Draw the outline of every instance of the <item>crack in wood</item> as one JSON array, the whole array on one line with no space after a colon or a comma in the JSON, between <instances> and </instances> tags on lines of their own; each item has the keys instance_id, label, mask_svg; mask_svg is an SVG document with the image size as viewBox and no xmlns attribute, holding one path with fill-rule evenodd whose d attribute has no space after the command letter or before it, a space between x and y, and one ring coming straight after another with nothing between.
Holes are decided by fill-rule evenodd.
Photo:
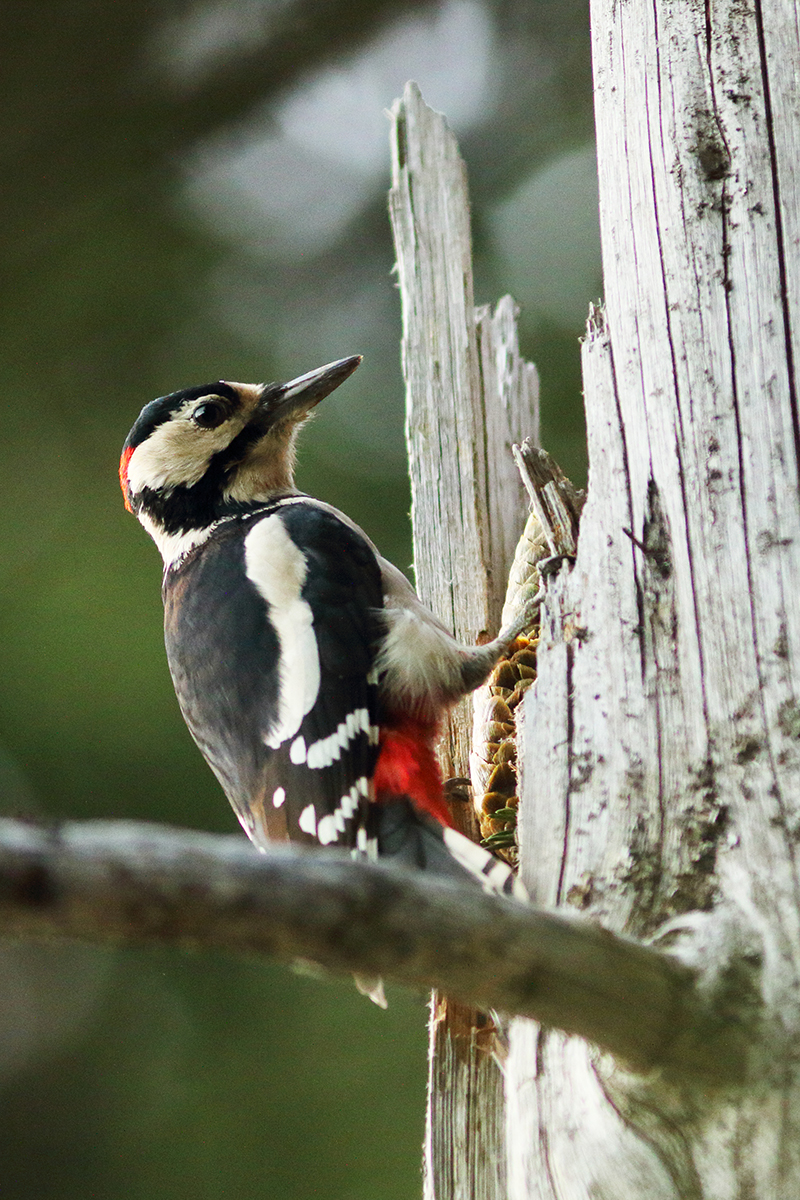
<instances>
[{"instance_id":1,"label":"crack in wood","mask_svg":"<svg viewBox=\"0 0 800 1200\"><path fill-rule=\"evenodd\" d=\"M753 0L764 103L766 133L769 149L769 158L775 221L775 233L777 245L777 263L780 280L781 302L784 330L784 342L794 438L796 468L800 472L800 419L794 358L794 339L792 334L783 214L783 203L781 193L769 71L769 59L766 46L762 0Z\"/></svg>"}]
</instances>

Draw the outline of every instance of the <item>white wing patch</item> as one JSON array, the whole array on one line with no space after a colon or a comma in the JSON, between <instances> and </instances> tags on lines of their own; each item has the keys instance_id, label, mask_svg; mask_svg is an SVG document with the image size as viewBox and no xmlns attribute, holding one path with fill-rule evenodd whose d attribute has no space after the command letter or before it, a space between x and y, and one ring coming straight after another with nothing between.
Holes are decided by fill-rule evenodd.
<instances>
[{"instance_id":1,"label":"white wing patch","mask_svg":"<svg viewBox=\"0 0 800 1200\"><path fill-rule=\"evenodd\" d=\"M356 845L351 851L351 856L356 859L365 857L369 861L374 862L378 862L378 843L376 838L369 838L365 828L362 826L357 829L356 836Z\"/></svg>"},{"instance_id":2,"label":"white wing patch","mask_svg":"<svg viewBox=\"0 0 800 1200\"><path fill-rule=\"evenodd\" d=\"M298 825L301 830L312 836L316 836L317 828L316 815L315 810L313 805L309 805L303 809L298 820Z\"/></svg>"},{"instance_id":3,"label":"white wing patch","mask_svg":"<svg viewBox=\"0 0 800 1200\"><path fill-rule=\"evenodd\" d=\"M362 798L367 798L369 794L369 782L366 777L361 777L342 798L333 813L326 815L320 819L317 825L316 835L321 845L328 845L338 840L340 834L345 831L347 821L354 816L358 809Z\"/></svg>"},{"instance_id":4,"label":"white wing patch","mask_svg":"<svg viewBox=\"0 0 800 1200\"><path fill-rule=\"evenodd\" d=\"M269 606L269 616L279 641L279 676L278 715L274 726L264 738L266 745L275 749L298 732L303 719L316 702L320 683L320 667L311 608L301 595L307 569L307 559L292 541L279 515L274 513L255 524L244 541L246 574ZM306 747L303 741L302 756L292 761L303 761Z\"/></svg>"},{"instance_id":5,"label":"white wing patch","mask_svg":"<svg viewBox=\"0 0 800 1200\"><path fill-rule=\"evenodd\" d=\"M378 727L371 724L368 709L362 707L351 712L343 722L328 736L315 742L308 746L306 760L307 766L311 769L320 769L331 765L340 759L343 751L347 749L350 742L361 732L368 733L370 744L377 744L379 732Z\"/></svg>"}]
</instances>

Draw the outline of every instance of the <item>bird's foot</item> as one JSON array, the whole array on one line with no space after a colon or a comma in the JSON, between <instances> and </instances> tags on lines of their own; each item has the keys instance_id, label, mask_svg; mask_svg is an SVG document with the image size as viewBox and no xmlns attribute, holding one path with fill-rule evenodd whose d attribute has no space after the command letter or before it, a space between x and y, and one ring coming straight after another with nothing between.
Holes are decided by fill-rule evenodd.
<instances>
[{"instance_id":1,"label":"bird's foot","mask_svg":"<svg viewBox=\"0 0 800 1200\"><path fill-rule=\"evenodd\" d=\"M496 641L505 645L510 645L521 635L530 630L539 623L539 612L546 595L546 581L556 575L565 561L574 561L571 555L555 554L538 561L536 565L537 571L531 582L527 595L523 592L521 605L517 615L500 632Z\"/></svg>"}]
</instances>

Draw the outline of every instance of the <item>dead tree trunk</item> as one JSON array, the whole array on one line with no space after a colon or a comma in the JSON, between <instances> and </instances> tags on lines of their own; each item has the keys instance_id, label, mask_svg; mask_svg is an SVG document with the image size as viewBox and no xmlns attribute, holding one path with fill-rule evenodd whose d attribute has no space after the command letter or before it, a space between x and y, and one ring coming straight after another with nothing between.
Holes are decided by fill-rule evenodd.
<instances>
[{"instance_id":1,"label":"dead tree trunk","mask_svg":"<svg viewBox=\"0 0 800 1200\"><path fill-rule=\"evenodd\" d=\"M428 1185L438 1200L467 1195L530 1200L783 1198L800 1194L800 1071L795 1050L800 1014L800 882L796 860L800 821L800 505L797 498L800 443L796 371L800 294L800 20L793 0L688 3L594 0L592 11L606 304L592 313L583 349L591 480L576 559L549 584L535 689L525 699L522 751L522 870L535 902L578 910L608 927L657 941L700 967L720 1015L755 1020L745 1084L717 1089L635 1073L580 1040L519 1019L514 1024L506 1073L506 1166L471 1183L457 1161ZM451 1143L454 1161L479 1134L480 1103L467 1093L460 1118L472 1127ZM496 1126L489 1150L503 1150Z\"/></svg>"},{"instance_id":2,"label":"dead tree trunk","mask_svg":"<svg viewBox=\"0 0 800 1200\"><path fill-rule=\"evenodd\" d=\"M611 928L677 945L719 979L719 1002L761 1013L746 1086L729 1092L670 1087L656 1078L635 1077L584 1043L520 1020L514 1027L509 1070L509 1196L515 1200L748 1197L773 1200L800 1195L800 1071L796 1046L800 1016L800 884L797 860L800 823L800 530L797 377L800 288L800 156L798 8L792 0L688 3L594 0L592 10L606 308L592 315L583 354L591 478L575 566L553 584L545 607L535 695L526 697L522 829L523 872L536 903L574 906Z\"/></svg>"},{"instance_id":3,"label":"dead tree trunk","mask_svg":"<svg viewBox=\"0 0 800 1200\"><path fill-rule=\"evenodd\" d=\"M407 388L407 438L410 461L416 585L423 600L467 645L498 629L509 570L526 515L524 494L511 454L511 444L538 433L538 381L532 365L519 360L514 303L505 296L494 314L474 307L469 209L465 169L455 139L442 116L426 107L415 84L410 84L393 110L393 186L390 199L403 310L403 362ZM492 1055L493 1023L487 1015L434 993L431 1006L430 1063L425 1161L426 1200L499 1200L506 1192L505 1113L503 1073ZM466 780L473 723L471 701L464 701L453 713L441 748L445 778ZM470 836L480 836L468 791L453 789L451 807L455 824Z\"/></svg>"}]
</instances>

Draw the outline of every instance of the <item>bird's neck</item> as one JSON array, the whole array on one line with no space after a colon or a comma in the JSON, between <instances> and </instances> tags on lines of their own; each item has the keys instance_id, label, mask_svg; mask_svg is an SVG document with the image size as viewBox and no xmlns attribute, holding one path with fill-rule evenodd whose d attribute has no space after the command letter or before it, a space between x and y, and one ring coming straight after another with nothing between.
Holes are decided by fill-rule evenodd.
<instances>
[{"instance_id":1,"label":"bird's neck","mask_svg":"<svg viewBox=\"0 0 800 1200\"><path fill-rule=\"evenodd\" d=\"M292 487L276 490L267 490L247 500L224 499L202 514L202 518L189 522L180 520L179 512L156 513L143 506L137 512L138 519L155 543L161 555L166 571L177 565L192 551L204 544L220 525L237 518L243 518L288 498L303 495Z\"/></svg>"}]
</instances>

